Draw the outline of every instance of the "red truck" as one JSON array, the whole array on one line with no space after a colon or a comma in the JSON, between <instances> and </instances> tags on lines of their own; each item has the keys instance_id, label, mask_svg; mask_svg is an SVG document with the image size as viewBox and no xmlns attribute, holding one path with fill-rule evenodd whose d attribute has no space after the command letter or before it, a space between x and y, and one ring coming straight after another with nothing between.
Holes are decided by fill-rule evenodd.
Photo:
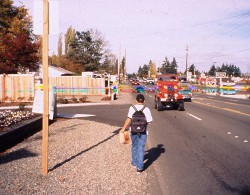
<instances>
[{"instance_id":1,"label":"red truck","mask_svg":"<svg viewBox=\"0 0 250 195\"><path fill-rule=\"evenodd\" d=\"M169 107L172 109L177 109L180 111L184 111L184 101L183 97L179 92L180 86L180 82L178 76L174 74L159 74L161 75L157 75L156 87L155 100L155 109L159 110L157 111L162 111L166 108Z\"/></svg>"}]
</instances>

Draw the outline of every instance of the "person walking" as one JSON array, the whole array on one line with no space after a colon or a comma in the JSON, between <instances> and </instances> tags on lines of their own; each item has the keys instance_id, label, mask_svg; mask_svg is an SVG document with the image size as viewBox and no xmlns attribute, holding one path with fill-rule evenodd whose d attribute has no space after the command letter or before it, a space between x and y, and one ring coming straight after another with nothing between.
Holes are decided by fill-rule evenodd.
<instances>
[{"instance_id":1,"label":"person walking","mask_svg":"<svg viewBox=\"0 0 250 195\"><path fill-rule=\"evenodd\" d=\"M131 125L129 129L131 133L130 133L132 144L132 159L131 164L137 169L137 173L139 174L144 171L143 170L144 166L143 160L144 161L145 146L147 138L148 132L148 130L147 125L153 121L153 120L150 109L144 105L145 99L145 98L142 94L138 94L136 98L136 104L131 106L130 105L129 111L127 115L127 118L120 132L123 133L129 125ZM140 126L141 125L143 126L143 122L141 122L142 124L138 124L137 121L144 121L143 116L144 114L145 122L145 128ZM135 113L138 113L139 111L140 113L136 115Z\"/></svg>"}]
</instances>

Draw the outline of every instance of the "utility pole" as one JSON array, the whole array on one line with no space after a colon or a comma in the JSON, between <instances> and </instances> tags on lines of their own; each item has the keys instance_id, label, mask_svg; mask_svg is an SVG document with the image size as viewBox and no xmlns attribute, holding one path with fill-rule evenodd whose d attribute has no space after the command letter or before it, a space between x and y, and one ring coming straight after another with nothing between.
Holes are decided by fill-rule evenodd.
<instances>
[{"instance_id":1,"label":"utility pole","mask_svg":"<svg viewBox=\"0 0 250 195\"><path fill-rule=\"evenodd\" d=\"M187 69L188 65L188 61L187 63L188 59L188 47L187 45L186 52L186 81L188 78L188 67Z\"/></svg>"},{"instance_id":2,"label":"utility pole","mask_svg":"<svg viewBox=\"0 0 250 195\"><path fill-rule=\"evenodd\" d=\"M126 48L125 50L125 54L124 67L124 78L126 81L127 76L126 63Z\"/></svg>"},{"instance_id":3,"label":"utility pole","mask_svg":"<svg viewBox=\"0 0 250 195\"><path fill-rule=\"evenodd\" d=\"M120 57L121 53L121 47L120 45L119 51L118 64L118 86L120 83L120 65L121 61Z\"/></svg>"},{"instance_id":4,"label":"utility pole","mask_svg":"<svg viewBox=\"0 0 250 195\"><path fill-rule=\"evenodd\" d=\"M43 120L42 141L42 173L44 176L48 174L48 137L49 109L49 88L48 83L49 85L48 78L48 48L49 40L48 42L49 28L49 4L48 0L43 0L43 29L42 50L42 54L43 74L43 87L44 85L43 94Z\"/></svg>"}]
</instances>

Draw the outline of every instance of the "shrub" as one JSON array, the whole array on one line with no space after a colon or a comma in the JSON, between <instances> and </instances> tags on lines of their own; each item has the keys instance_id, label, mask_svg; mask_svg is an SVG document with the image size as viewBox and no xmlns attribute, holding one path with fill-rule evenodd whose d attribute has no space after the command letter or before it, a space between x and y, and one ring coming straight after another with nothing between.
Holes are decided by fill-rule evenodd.
<instances>
[{"instance_id":1,"label":"shrub","mask_svg":"<svg viewBox=\"0 0 250 195\"><path fill-rule=\"evenodd\" d=\"M5 96L3 100L4 102L7 101L8 101L9 97L7 96Z\"/></svg>"},{"instance_id":2,"label":"shrub","mask_svg":"<svg viewBox=\"0 0 250 195\"><path fill-rule=\"evenodd\" d=\"M67 104L68 103L68 99L66 99L66 98L62 96L63 97L59 97L57 100L58 103Z\"/></svg>"},{"instance_id":3,"label":"shrub","mask_svg":"<svg viewBox=\"0 0 250 195\"><path fill-rule=\"evenodd\" d=\"M112 98L107 96L101 99L103 101L110 101L111 99Z\"/></svg>"},{"instance_id":4,"label":"shrub","mask_svg":"<svg viewBox=\"0 0 250 195\"><path fill-rule=\"evenodd\" d=\"M79 101L83 102L83 103L87 101L88 97L87 99L87 96L81 96L83 97L79 98Z\"/></svg>"},{"instance_id":5,"label":"shrub","mask_svg":"<svg viewBox=\"0 0 250 195\"><path fill-rule=\"evenodd\" d=\"M71 100L73 102L78 103L78 101L76 97L72 97Z\"/></svg>"},{"instance_id":6,"label":"shrub","mask_svg":"<svg viewBox=\"0 0 250 195\"><path fill-rule=\"evenodd\" d=\"M28 101L34 101L34 97L30 96L29 95Z\"/></svg>"},{"instance_id":7,"label":"shrub","mask_svg":"<svg viewBox=\"0 0 250 195\"><path fill-rule=\"evenodd\" d=\"M17 100L21 102L22 101L26 98L24 97L18 97Z\"/></svg>"}]
</instances>

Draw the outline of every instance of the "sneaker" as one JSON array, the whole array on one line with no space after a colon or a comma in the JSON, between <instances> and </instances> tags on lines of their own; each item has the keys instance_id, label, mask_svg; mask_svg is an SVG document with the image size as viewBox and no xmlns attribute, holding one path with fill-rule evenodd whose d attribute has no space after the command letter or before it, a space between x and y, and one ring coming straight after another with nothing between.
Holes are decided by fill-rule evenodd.
<instances>
[{"instance_id":1,"label":"sneaker","mask_svg":"<svg viewBox=\"0 0 250 195\"><path fill-rule=\"evenodd\" d=\"M144 170L137 169L137 174L141 174L143 171Z\"/></svg>"}]
</instances>

